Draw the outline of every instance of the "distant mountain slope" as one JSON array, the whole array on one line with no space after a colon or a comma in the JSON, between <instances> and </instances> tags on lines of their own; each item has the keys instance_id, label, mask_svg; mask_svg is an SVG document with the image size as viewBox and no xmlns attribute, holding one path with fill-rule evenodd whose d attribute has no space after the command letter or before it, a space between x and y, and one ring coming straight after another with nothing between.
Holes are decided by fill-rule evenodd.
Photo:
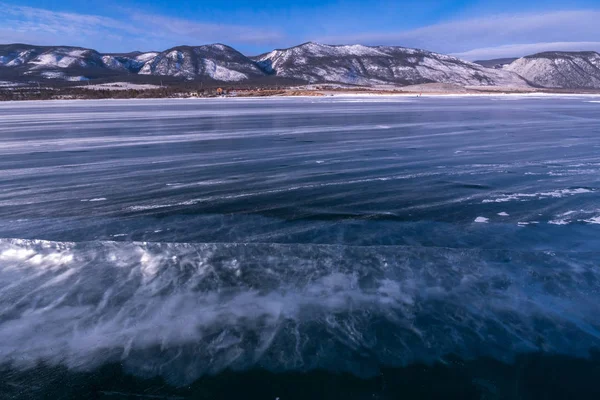
<instances>
[{"instance_id":1,"label":"distant mountain slope","mask_svg":"<svg viewBox=\"0 0 600 400\"><path fill-rule=\"evenodd\" d=\"M155 57L157 53L133 53L129 55L113 55L109 54L103 55L94 50L77 47L63 46L35 46L23 44L0 45L0 67L9 68L22 75L34 78L38 77L50 79L81 80L91 77L137 73L148 59Z\"/></svg>"},{"instance_id":2,"label":"distant mountain slope","mask_svg":"<svg viewBox=\"0 0 600 400\"><path fill-rule=\"evenodd\" d=\"M360 85L383 84L399 84L403 85L435 82L455 84L466 86L501 86L524 87L528 84L517 75L506 71L493 70L449 56L426 51L399 47L348 45L333 46L314 43L306 43L289 49L276 50L253 58L268 73L291 78L302 79L310 83L331 82Z\"/></svg>"},{"instance_id":3,"label":"distant mountain slope","mask_svg":"<svg viewBox=\"0 0 600 400\"><path fill-rule=\"evenodd\" d=\"M198 77L208 77L215 80L232 82L245 80L255 77L263 76L264 72L251 60L236 50L228 46L220 44L197 46L198 47L181 46L166 50L144 64L139 73L145 75L173 76L191 79Z\"/></svg>"},{"instance_id":4,"label":"distant mountain slope","mask_svg":"<svg viewBox=\"0 0 600 400\"><path fill-rule=\"evenodd\" d=\"M50 49L50 47L35 46L23 44L11 44L9 45L0 45L0 67L17 67L25 64L35 58L48 49Z\"/></svg>"},{"instance_id":5,"label":"distant mountain slope","mask_svg":"<svg viewBox=\"0 0 600 400\"><path fill-rule=\"evenodd\" d=\"M150 52L146 53L136 52L135 53L123 54L107 54L102 57L103 62L109 69L127 71L133 73L138 73L145 64L156 57L160 53L156 52Z\"/></svg>"},{"instance_id":6,"label":"distant mountain slope","mask_svg":"<svg viewBox=\"0 0 600 400\"><path fill-rule=\"evenodd\" d=\"M512 57L514 58L502 58L486 60L478 60L473 63L478 64L488 68L494 68L499 69L506 65L507 65L513 62L519 58L515 57Z\"/></svg>"},{"instance_id":7,"label":"distant mountain slope","mask_svg":"<svg viewBox=\"0 0 600 400\"><path fill-rule=\"evenodd\" d=\"M569 88L574 89L578 88L595 89L600 89L600 54L593 52L545 52L524 57L517 60L505 67L505 70L517 73L536 85L548 88Z\"/></svg>"}]
</instances>

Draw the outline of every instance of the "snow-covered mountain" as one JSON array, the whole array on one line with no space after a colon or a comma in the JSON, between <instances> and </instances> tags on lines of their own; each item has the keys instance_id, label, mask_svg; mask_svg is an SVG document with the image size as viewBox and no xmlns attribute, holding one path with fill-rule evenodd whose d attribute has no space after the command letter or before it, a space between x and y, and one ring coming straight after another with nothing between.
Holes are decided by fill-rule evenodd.
<instances>
[{"instance_id":1,"label":"snow-covered mountain","mask_svg":"<svg viewBox=\"0 0 600 400\"><path fill-rule=\"evenodd\" d=\"M160 53L156 52L146 52L148 53L134 52L136 53L120 54L107 54L102 56L102 59L105 66L113 70L127 71L133 73L139 73L143 66L149 61L155 58Z\"/></svg>"},{"instance_id":2,"label":"snow-covered mountain","mask_svg":"<svg viewBox=\"0 0 600 400\"><path fill-rule=\"evenodd\" d=\"M144 64L139 73L143 75L153 75L181 77L191 79L198 77L207 77L219 81L234 82L264 76L264 72L251 60L236 50L228 46L220 44L197 46L198 47L181 46L166 50Z\"/></svg>"},{"instance_id":3,"label":"snow-covered mountain","mask_svg":"<svg viewBox=\"0 0 600 400\"><path fill-rule=\"evenodd\" d=\"M492 86L527 87L527 82L512 72L491 69L453 57L421 50L400 47L349 45L332 46L309 42L292 48L273 51L254 58L266 72L279 76L301 79L311 83L328 82L362 85L385 84L398 84L403 85L435 82L455 84L466 86Z\"/></svg>"},{"instance_id":4,"label":"snow-covered mountain","mask_svg":"<svg viewBox=\"0 0 600 400\"><path fill-rule=\"evenodd\" d=\"M17 44L13 44L7 45L0 46L0 67L17 67L26 64L31 60L43 53L43 47L38 47L29 45Z\"/></svg>"},{"instance_id":5,"label":"snow-covered mountain","mask_svg":"<svg viewBox=\"0 0 600 400\"><path fill-rule=\"evenodd\" d=\"M504 67L505 70L516 73L538 86L549 88L577 88L600 89L600 54L593 52L546 52L524 57L519 59Z\"/></svg>"},{"instance_id":6,"label":"snow-covered mountain","mask_svg":"<svg viewBox=\"0 0 600 400\"><path fill-rule=\"evenodd\" d=\"M20 44L0 46L0 68L5 68L13 70L21 74L32 78L39 77L50 79L75 80L83 80L78 78L88 78L76 74L90 75L91 77L126 74L136 74L149 59L156 57L157 53L110 54L103 55L94 50L76 47L60 46L36 46ZM0 75L4 71L0 69Z\"/></svg>"},{"instance_id":7,"label":"snow-covered mountain","mask_svg":"<svg viewBox=\"0 0 600 400\"><path fill-rule=\"evenodd\" d=\"M0 45L0 80L54 81L75 81L99 79L125 81L156 81L156 77L170 77L169 82L188 80L206 80L218 82L275 84L286 83L331 83L366 86L389 85L415 85L427 83L451 84L466 87L482 87L527 88L532 86L551 88L581 88L600 89L600 54L593 52L548 52L520 58L507 65L502 65L511 60L492 60L494 68L461 60L455 57L422 50L391 46L327 45L309 42L295 47L277 50L255 57L248 57L228 46L221 44L197 46L179 46L161 52L101 53L92 49L64 46L36 46L24 44Z\"/></svg>"},{"instance_id":8,"label":"snow-covered mountain","mask_svg":"<svg viewBox=\"0 0 600 400\"><path fill-rule=\"evenodd\" d=\"M218 81L234 82L267 76L256 63L229 46L218 44L193 47L187 46L180 46L161 52L114 54L102 54L94 50L75 47L56 46L48 47L16 44L0 46L0 76L8 70L33 78L39 77L48 79L79 80L88 76L92 78L132 74L162 76L191 79L206 78Z\"/></svg>"}]
</instances>

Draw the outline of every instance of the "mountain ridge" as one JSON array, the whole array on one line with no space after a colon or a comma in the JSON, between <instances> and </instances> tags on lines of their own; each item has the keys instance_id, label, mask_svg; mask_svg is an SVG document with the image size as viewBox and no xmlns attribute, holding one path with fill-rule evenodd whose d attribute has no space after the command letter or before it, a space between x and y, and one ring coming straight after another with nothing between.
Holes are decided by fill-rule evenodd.
<instances>
[{"instance_id":1,"label":"mountain ridge","mask_svg":"<svg viewBox=\"0 0 600 400\"><path fill-rule=\"evenodd\" d=\"M75 46L42 46L20 43L0 45L0 80L16 79L42 82L64 82L121 79L167 78L181 81L192 80L218 82L233 84L283 80L307 84L341 84L355 86L402 86L435 83L455 85L464 87L541 88L600 88L600 54L593 52L544 52L519 58L470 62L451 56L424 50L398 46L330 45L313 42L307 42L288 48L280 48L255 56L247 56L222 42L197 46L181 45L161 51L118 53L101 53L93 49Z\"/></svg>"},{"instance_id":2,"label":"mountain ridge","mask_svg":"<svg viewBox=\"0 0 600 400\"><path fill-rule=\"evenodd\" d=\"M536 86L546 88L566 88L589 89L600 89L600 54L592 51L571 52L557 51L544 52L526 56L518 59L503 68L505 70L516 73L523 77Z\"/></svg>"},{"instance_id":3,"label":"mountain ridge","mask_svg":"<svg viewBox=\"0 0 600 400\"><path fill-rule=\"evenodd\" d=\"M458 58L424 50L393 46L335 45L328 45L312 42L308 42L288 49L278 49L253 58L264 69L279 76L300 78L310 83L339 83L359 85L378 84L389 84L406 85L437 82L470 86L502 86L527 87L527 83L518 76L502 71L494 71Z\"/></svg>"}]
</instances>

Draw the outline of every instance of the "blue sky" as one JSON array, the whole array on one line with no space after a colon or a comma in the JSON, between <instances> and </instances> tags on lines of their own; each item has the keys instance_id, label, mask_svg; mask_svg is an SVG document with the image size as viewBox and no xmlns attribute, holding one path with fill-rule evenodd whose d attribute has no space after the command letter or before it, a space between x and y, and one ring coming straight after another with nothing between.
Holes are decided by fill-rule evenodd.
<instances>
[{"instance_id":1,"label":"blue sky","mask_svg":"<svg viewBox=\"0 0 600 400\"><path fill-rule=\"evenodd\" d=\"M230 45L248 55L254 55L276 48L283 48L309 41L331 44L395 45L420 48L459 56L468 59L519 56L547 50L600 50L600 2L584 0L556 1L550 0L515 1L433 0L410 1L302 0L291 3L279 0L245 1L161 0L150 2L138 0L26 0L22 1L0 0L0 43L19 42L48 45L63 44L94 48L104 52L163 50L180 44L197 45L218 42Z\"/></svg>"}]
</instances>

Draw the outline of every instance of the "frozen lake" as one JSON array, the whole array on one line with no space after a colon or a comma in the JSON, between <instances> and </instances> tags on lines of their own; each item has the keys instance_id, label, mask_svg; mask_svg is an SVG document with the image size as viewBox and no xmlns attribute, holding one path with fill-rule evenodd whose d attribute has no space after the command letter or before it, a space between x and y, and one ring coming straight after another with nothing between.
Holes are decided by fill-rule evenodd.
<instances>
[{"instance_id":1,"label":"frozen lake","mask_svg":"<svg viewBox=\"0 0 600 400\"><path fill-rule=\"evenodd\" d=\"M176 386L231 368L236 370L301 371L320 369L368 377L377 375L382 367L398 367L417 362L433 363L452 353L469 360L484 356L510 364L517 354L536 352L582 357L600 344L600 136L600 104L595 97L486 96L482 97L348 97L257 99L89 101L0 103L0 363L25 372L39 361L86 372L116 361L135 376L160 376Z\"/></svg>"}]
</instances>

